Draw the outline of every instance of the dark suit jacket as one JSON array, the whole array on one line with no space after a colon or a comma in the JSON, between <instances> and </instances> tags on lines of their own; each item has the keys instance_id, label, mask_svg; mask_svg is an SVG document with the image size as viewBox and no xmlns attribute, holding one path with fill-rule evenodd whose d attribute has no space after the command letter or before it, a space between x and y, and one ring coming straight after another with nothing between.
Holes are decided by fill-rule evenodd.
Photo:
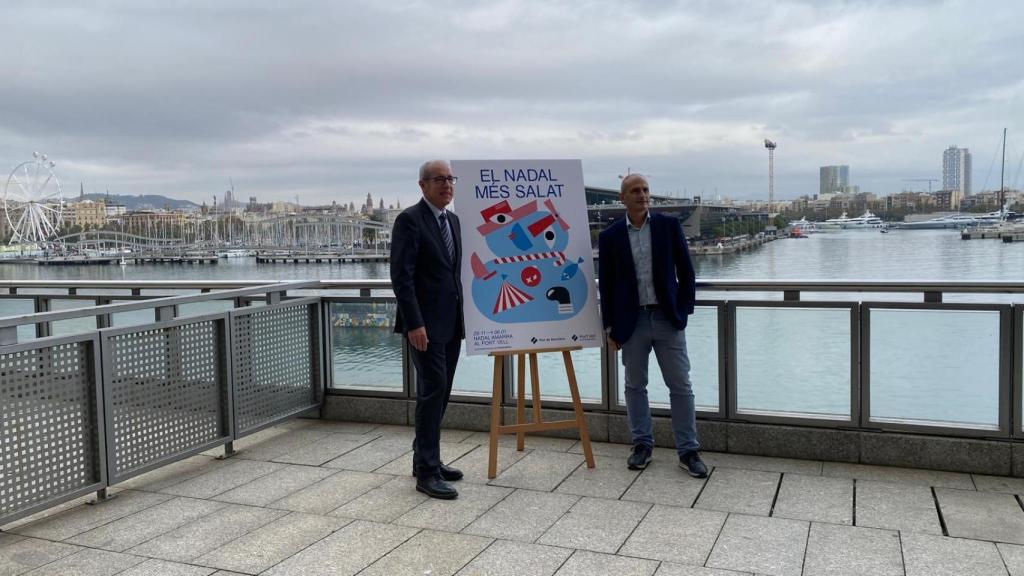
<instances>
[{"instance_id":1,"label":"dark suit jacket","mask_svg":"<svg viewBox=\"0 0 1024 576\"><path fill-rule=\"evenodd\" d=\"M599 236L599 285L602 320L605 328L611 327L610 337L620 345L628 340L634 332L639 309L639 297L637 279L627 228L627 216L609 225ZM685 237L677 218L650 213L649 222L651 237L653 283L659 306L670 322L678 329L685 329L688 315L693 313L695 298L695 275Z\"/></svg>"},{"instance_id":2,"label":"dark suit jacket","mask_svg":"<svg viewBox=\"0 0 1024 576\"><path fill-rule=\"evenodd\" d=\"M459 265L462 255L459 218L449 210L448 217L455 247L455 263L449 261L438 223L425 199L406 209L396 218L392 232L390 262L390 275L398 306L395 333L404 333L425 325L430 342L445 343L464 336L462 309L462 288Z\"/></svg>"}]
</instances>

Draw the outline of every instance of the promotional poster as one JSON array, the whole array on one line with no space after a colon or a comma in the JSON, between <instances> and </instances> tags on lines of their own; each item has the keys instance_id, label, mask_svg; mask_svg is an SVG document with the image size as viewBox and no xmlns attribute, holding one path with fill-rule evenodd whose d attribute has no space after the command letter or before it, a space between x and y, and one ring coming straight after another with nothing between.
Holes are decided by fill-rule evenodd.
<instances>
[{"instance_id":1,"label":"promotional poster","mask_svg":"<svg viewBox=\"0 0 1024 576\"><path fill-rule=\"evenodd\" d=\"M456 160L450 164L457 179L454 205L462 226L464 306L467 354L476 355L498 351L539 349L577 346L594 347L602 345L603 333L598 310L595 277L581 165L580 160Z\"/></svg>"}]
</instances>

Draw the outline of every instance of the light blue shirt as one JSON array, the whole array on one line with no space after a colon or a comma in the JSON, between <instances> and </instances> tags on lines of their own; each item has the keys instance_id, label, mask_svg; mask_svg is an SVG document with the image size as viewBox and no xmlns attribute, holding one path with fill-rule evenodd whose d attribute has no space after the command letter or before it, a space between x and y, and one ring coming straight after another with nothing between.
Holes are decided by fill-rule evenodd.
<instances>
[{"instance_id":1,"label":"light blue shirt","mask_svg":"<svg viewBox=\"0 0 1024 576\"><path fill-rule=\"evenodd\" d=\"M639 228L632 224L627 215L626 220L628 235L638 284L639 306L659 304L654 287L651 245L650 217L647 213L643 223Z\"/></svg>"}]
</instances>

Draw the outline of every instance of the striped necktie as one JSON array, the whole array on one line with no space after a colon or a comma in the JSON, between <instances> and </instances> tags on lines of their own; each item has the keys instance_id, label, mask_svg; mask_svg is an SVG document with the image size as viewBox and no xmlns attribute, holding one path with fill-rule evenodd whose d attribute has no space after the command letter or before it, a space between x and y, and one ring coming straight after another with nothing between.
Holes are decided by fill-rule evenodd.
<instances>
[{"instance_id":1,"label":"striped necktie","mask_svg":"<svg viewBox=\"0 0 1024 576\"><path fill-rule=\"evenodd\" d=\"M455 255L454 245L448 222L446 211L442 211L439 217L441 235L448 253L450 263L454 263Z\"/></svg>"}]
</instances>

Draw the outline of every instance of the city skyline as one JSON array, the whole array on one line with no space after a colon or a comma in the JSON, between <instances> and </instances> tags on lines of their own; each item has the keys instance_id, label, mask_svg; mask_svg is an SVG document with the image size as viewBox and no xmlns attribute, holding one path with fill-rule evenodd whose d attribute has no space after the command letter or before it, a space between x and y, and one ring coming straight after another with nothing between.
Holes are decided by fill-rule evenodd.
<instances>
[{"instance_id":1,"label":"city skyline","mask_svg":"<svg viewBox=\"0 0 1024 576\"><path fill-rule=\"evenodd\" d=\"M632 171L649 175L653 189L665 194L766 201L769 183L764 138L775 140L775 198L783 201L819 191L819 166L849 165L861 190L884 196L911 187L905 180L942 178L941 152L951 144L972 150L974 191L998 188L1000 131L1009 128L1006 162L1007 187L1021 187L1024 67L1010 47L1024 44L1019 22L1024 10L1015 2L993 2L981 11L968 2L873 3L737 2L679 6L663 2L637 6L597 1L556 4L512 0L485 4L451 1L440 5L414 2L399 5L308 3L300 9L269 3L95 3L15 4L0 61L8 82L0 95L0 168L4 175L38 149L56 160L66 193L81 181L91 191L175 196L199 203L223 194L232 178L236 198L292 201L297 194L303 204L356 203L367 193L408 204L419 196L414 179L420 162L433 158L581 158L588 186L617 187L619 175Z\"/></svg>"}]
</instances>

